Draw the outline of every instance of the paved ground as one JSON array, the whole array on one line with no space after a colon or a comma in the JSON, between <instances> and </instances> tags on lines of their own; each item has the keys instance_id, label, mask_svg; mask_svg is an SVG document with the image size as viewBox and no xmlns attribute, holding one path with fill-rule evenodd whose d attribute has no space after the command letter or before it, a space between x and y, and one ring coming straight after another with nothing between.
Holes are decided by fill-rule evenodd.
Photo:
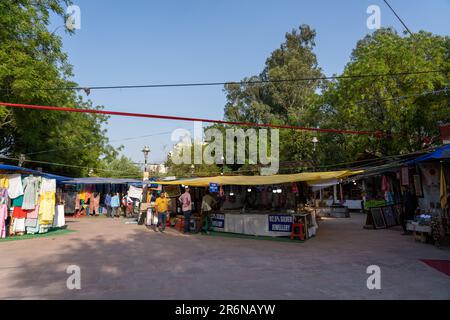
<instances>
[{"instance_id":1,"label":"paved ground","mask_svg":"<svg viewBox=\"0 0 450 320\"><path fill-rule=\"evenodd\" d=\"M293 243L201 236L185 236L171 230L164 235L137 225L127 225L118 219L113 221L105 218L69 220L69 228L79 231L64 236L0 243L0 299L196 299L446 299L450 299L450 277L422 263L418 259L450 259L450 248L439 249L427 244L415 243L411 236L401 236L398 230L362 230L363 216L355 213L352 219L329 219L321 222L317 237L305 243ZM366 286L366 267L373 264L381 266L382 290L368 290ZM66 286L66 268L70 265L78 265L81 269L81 290L68 290Z\"/></svg>"}]
</instances>

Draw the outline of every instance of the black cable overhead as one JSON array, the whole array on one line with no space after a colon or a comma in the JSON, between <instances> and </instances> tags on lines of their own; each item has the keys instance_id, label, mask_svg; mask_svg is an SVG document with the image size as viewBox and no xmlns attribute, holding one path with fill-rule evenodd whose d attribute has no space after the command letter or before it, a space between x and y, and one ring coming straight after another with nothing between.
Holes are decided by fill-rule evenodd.
<instances>
[{"instance_id":1,"label":"black cable overhead","mask_svg":"<svg viewBox=\"0 0 450 320\"><path fill-rule=\"evenodd\" d=\"M385 3L394 14L404 27L409 34L413 37L415 36L413 34L396 12L390 5L387 0L383 0Z\"/></svg>"},{"instance_id":2,"label":"black cable overhead","mask_svg":"<svg viewBox=\"0 0 450 320\"><path fill-rule=\"evenodd\" d=\"M233 85L248 85L268 83L283 83L290 82L311 81L326 80L347 79L376 78L393 77L424 74L435 73L449 73L450 70L425 70L421 71L411 71L394 73L378 74L343 75L341 76L309 77L302 78L284 79L253 80L245 81L219 82L180 83L166 84L154 84L132 85L99 86L56 87L52 88L15 88L14 91L53 91L76 90L84 90L88 95L91 90L127 89L154 88L186 87L216 86ZM11 89L0 88L0 91L11 91Z\"/></svg>"}]
</instances>

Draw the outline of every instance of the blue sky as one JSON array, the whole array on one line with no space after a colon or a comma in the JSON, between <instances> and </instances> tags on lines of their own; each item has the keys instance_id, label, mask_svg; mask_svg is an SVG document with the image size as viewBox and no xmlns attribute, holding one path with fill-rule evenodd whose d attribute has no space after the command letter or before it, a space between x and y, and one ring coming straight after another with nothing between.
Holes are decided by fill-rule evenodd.
<instances>
[{"instance_id":1,"label":"blue sky","mask_svg":"<svg viewBox=\"0 0 450 320\"><path fill-rule=\"evenodd\" d=\"M376 4L381 8L381 26L394 26L398 30L403 30L401 25L382 0L310 0L248 1L227 0L155 1L137 0L123 1L97 0L73 0L81 8L81 29L71 36L66 35L61 28L56 32L63 37L64 48L74 69L74 80L83 86L123 85L165 83L223 81L237 81L247 76L257 74L263 69L265 60L283 41L285 33L305 23L316 29L317 33L315 53L326 76L342 72L357 41L370 32L366 25L368 5ZM222 119L225 97L222 86L214 87L106 90L92 91L89 97L95 105L103 105L110 110ZM112 117L106 127L113 145L125 144L124 154L139 162L144 161L141 151L144 144L151 147L150 163L163 162L172 144L169 134L161 134L179 128L193 129L192 123L136 118ZM424 30L443 35L450 34L450 0L444 0L389 0L391 4L413 32ZM55 28L64 23L60 17L54 17L51 28ZM151 137L130 140L116 141L150 134L160 134Z\"/></svg>"}]
</instances>

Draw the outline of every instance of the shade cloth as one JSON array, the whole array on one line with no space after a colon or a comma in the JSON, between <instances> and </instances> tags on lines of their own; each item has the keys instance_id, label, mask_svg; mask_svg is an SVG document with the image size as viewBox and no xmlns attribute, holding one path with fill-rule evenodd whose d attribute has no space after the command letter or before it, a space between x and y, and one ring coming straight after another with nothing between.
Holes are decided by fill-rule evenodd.
<instances>
[{"instance_id":1,"label":"shade cloth","mask_svg":"<svg viewBox=\"0 0 450 320\"><path fill-rule=\"evenodd\" d=\"M449 159L450 157L450 144L448 144L438 148L433 152L426 154L415 159L407 162L406 164L409 165L415 164L421 162L432 160L441 159Z\"/></svg>"},{"instance_id":2,"label":"shade cloth","mask_svg":"<svg viewBox=\"0 0 450 320\"><path fill-rule=\"evenodd\" d=\"M362 171L354 171L346 170L344 171L316 172L307 172L295 174L284 174L268 176L223 176L207 177L170 181L158 181L159 184L168 185L179 185L181 184L196 187L206 187L210 185L210 183L216 183L222 185L242 185L246 186L279 184L306 181L315 181L336 179L348 177L348 176L362 173Z\"/></svg>"}]
</instances>

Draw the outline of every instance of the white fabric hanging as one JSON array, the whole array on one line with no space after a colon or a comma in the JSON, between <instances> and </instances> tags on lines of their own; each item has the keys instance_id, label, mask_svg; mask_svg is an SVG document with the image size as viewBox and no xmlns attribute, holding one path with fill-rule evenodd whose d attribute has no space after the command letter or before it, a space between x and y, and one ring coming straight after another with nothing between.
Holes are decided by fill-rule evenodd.
<instances>
[{"instance_id":1,"label":"white fabric hanging","mask_svg":"<svg viewBox=\"0 0 450 320\"><path fill-rule=\"evenodd\" d=\"M56 192L56 181L55 179L51 179L43 178L42 180L40 192L41 194L45 192Z\"/></svg>"},{"instance_id":2,"label":"white fabric hanging","mask_svg":"<svg viewBox=\"0 0 450 320\"><path fill-rule=\"evenodd\" d=\"M11 174L13 175L8 175L9 185L8 190L8 194L9 198L13 199L18 198L18 197L23 195L23 188L21 176L20 174Z\"/></svg>"}]
</instances>

